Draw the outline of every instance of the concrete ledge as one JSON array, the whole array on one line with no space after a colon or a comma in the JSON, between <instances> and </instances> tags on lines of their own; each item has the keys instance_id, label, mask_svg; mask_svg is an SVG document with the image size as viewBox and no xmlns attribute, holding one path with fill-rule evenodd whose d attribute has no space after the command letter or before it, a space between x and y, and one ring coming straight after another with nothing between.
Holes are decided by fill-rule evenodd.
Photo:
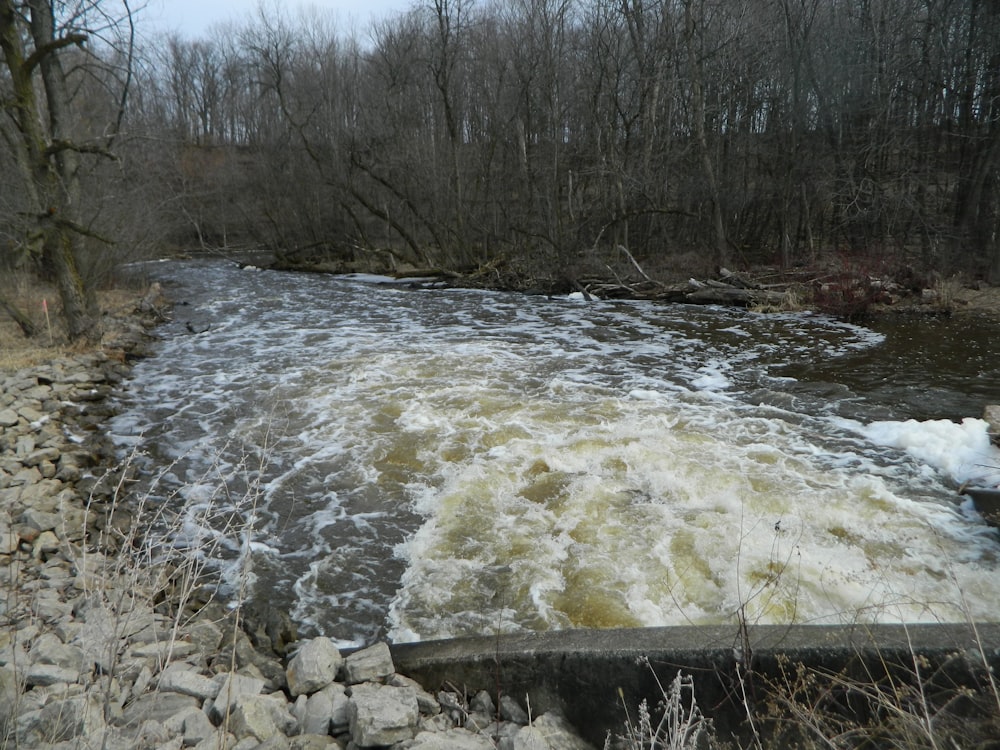
<instances>
[{"instance_id":1,"label":"concrete ledge","mask_svg":"<svg viewBox=\"0 0 1000 750\"><path fill-rule=\"evenodd\" d=\"M981 687L986 663L1000 671L1000 623L941 625L759 626L748 631L749 656L738 626L559 631L400 644L391 647L397 670L418 680L429 691L449 686L472 694L480 689L512 695L523 704L527 695L535 715L554 709L561 711L584 736L600 748L608 732L619 732L625 717L619 690L632 714L643 696L655 706L660 696L652 671L640 662L646 657L662 683L668 684L679 669L694 676L699 705L723 733L736 733L745 716L741 695L744 688L755 689L746 679L746 663L752 665L754 684L779 679L796 663L824 673L843 673L847 678L868 682L913 674L915 654L922 656L921 677L944 689L958 686Z\"/></svg>"}]
</instances>

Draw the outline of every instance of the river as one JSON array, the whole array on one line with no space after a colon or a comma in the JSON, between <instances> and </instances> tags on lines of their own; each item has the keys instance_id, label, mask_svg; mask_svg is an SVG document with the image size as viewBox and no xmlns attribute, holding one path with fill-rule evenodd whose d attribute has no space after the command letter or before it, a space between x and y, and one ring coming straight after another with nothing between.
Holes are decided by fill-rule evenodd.
<instances>
[{"instance_id":1,"label":"river","mask_svg":"<svg viewBox=\"0 0 1000 750\"><path fill-rule=\"evenodd\" d=\"M982 407L1000 401L1000 336L995 326L971 317L936 320L890 320L868 328L813 314L762 314L740 310L409 287L377 280L245 270L222 260L158 263L146 269L177 303L152 356L136 364L111 429L122 454L142 471L148 506L165 505L179 515L167 540L223 574L222 597L248 597L291 612L304 635L324 633L346 647L385 637L398 641L523 630L732 623L741 610L752 624L996 620L1000 588L1000 538L955 491L960 481L1000 482L1000 453L988 443Z\"/></svg>"}]
</instances>

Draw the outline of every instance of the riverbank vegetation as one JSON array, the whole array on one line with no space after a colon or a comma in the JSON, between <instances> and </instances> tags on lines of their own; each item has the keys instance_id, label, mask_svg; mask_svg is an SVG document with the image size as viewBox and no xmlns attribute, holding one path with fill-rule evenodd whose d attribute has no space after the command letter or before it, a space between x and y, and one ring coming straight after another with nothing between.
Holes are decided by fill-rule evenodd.
<instances>
[{"instance_id":1,"label":"riverbank vegetation","mask_svg":"<svg viewBox=\"0 0 1000 750\"><path fill-rule=\"evenodd\" d=\"M195 38L151 33L142 16L111 0L58 4L4 0L0 168L15 187L0 196L0 265L29 267L57 281L71 337L93 337L98 320L90 290L109 280L121 260L172 251L267 249L285 266L347 271L434 268L475 276L484 284L518 289L571 290L577 277L601 273L607 280L637 267L657 280L709 276L718 268L799 270L822 303L835 309L860 278L866 285L858 303L879 302L869 278L923 291L958 273L966 283L1000 282L1000 12L993 3L959 2L773 0L636 2L545 0L414 0L411 9L356 30L315 12L293 17L267 6Z\"/></svg>"}]
</instances>

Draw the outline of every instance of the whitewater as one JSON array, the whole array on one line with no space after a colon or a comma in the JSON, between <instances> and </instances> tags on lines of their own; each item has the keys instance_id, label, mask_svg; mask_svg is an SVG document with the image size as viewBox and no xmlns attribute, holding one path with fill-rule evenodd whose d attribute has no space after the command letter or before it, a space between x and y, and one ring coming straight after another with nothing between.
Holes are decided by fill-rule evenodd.
<instances>
[{"instance_id":1,"label":"whitewater","mask_svg":"<svg viewBox=\"0 0 1000 750\"><path fill-rule=\"evenodd\" d=\"M1000 452L990 444L975 405L994 396L992 370L969 374L979 384L902 383L886 397L892 366L865 386L852 378L893 344L883 332L822 316L420 288L372 277L311 276L241 269L225 261L186 261L149 267L177 303L152 356L136 365L111 428L122 455L141 472L150 501L171 505L184 521L172 534L230 577L221 597L246 596L289 611L305 633L322 633L349 647L384 637L399 641L512 631L736 622L765 623L942 622L997 619L999 537L956 490L961 482L1000 483Z\"/></svg>"}]
</instances>

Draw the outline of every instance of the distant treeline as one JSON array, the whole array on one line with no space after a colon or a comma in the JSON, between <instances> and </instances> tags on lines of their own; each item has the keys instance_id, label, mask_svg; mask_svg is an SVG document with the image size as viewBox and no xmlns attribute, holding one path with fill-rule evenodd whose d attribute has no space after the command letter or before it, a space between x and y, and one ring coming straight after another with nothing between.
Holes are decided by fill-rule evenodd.
<instances>
[{"instance_id":1,"label":"distant treeline","mask_svg":"<svg viewBox=\"0 0 1000 750\"><path fill-rule=\"evenodd\" d=\"M1000 1L979 0L429 0L358 33L316 13L295 18L261 11L241 24L216 27L199 40L174 36L146 41L136 57L114 163L95 168L89 179L115 186L112 212L105 191L94 189L93 227L114 221L131 241L181 246L265 246L290 257L321 257L362 266L372 258L448 268L503 265L531 273L566 268L588 252L624 246L642 263L665 265L683 257L731 267L759 263L793 265L842 258L1000 277ZM89 85L93 108L113 110L121 87ZM16 199L0 200L0 222L17 214Z\"/></svg>"}]
</instances>

